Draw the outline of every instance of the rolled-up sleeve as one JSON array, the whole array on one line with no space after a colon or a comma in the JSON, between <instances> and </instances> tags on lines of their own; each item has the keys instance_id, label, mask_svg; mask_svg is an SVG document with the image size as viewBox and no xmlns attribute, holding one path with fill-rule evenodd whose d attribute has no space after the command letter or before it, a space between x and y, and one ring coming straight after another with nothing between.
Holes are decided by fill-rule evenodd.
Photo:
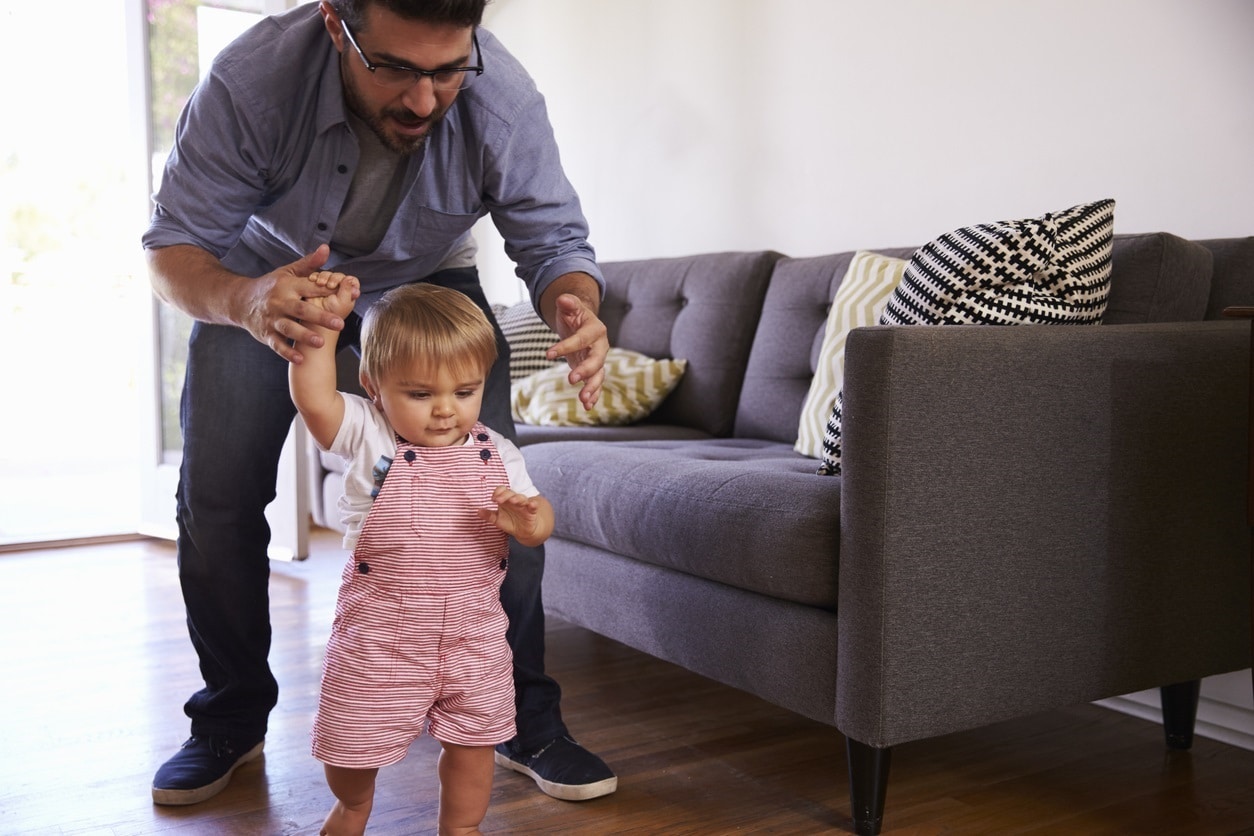
<instances>
[{"instance_id":1,"label":"rolled-up sleeve","mask_svg":"<svg viewBox=\"0 0 1254 836\"><path fill-rule=\"evenodd\" d=\"M228 86L212 71L195 91L178 122L174 145L164 168L160 186L156 192L151 223L142 240L145 248L158 248L178 244L193 244L221 258L234 247L248 222L264 198L266 172L256 140L256 132L250 128L247 109L234 100Z\"/></svg>"}]
</instances>

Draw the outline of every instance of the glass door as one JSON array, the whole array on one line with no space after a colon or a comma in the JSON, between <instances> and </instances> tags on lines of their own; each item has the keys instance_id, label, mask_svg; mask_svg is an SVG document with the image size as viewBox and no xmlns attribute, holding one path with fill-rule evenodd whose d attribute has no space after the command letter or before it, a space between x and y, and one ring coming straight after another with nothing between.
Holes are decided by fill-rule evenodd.
<instances>
[{"instance_id":1,"label":"glass door","mask_svg":"<svg viewBox=\"0 0 1254 836\"><path fill-rule=\"evenodd\" d=\"M6 117L0 136L0 389L4 394L3 431L0 435L0 549L107 536L134 536L138 520L139 389L142 385L142 313L149 295L139 240L147 219L145 136L132 59L137 53L135 0L80 0L64 3L9 3L4 6L6 45L0 52L0 110Z\"/></svg>"}]
</instances>

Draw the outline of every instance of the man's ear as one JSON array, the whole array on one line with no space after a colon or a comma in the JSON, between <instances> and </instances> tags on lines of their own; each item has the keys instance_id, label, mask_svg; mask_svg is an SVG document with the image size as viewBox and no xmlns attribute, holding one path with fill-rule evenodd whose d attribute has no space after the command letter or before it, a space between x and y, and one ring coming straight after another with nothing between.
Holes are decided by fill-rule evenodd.
<instances>
[{"instance_id":1,"label":"man's ear","mask_svg":"<svg viewBox=\"0 0 1254 836\"><path fill-rule=\"evenodd\" d=\"M338 14L327 0L323 0L319 4L319 9L324 21L324 25L338 52L343 52L344 48L343 37L343 32Z\"/></svg>"}]
</instances>

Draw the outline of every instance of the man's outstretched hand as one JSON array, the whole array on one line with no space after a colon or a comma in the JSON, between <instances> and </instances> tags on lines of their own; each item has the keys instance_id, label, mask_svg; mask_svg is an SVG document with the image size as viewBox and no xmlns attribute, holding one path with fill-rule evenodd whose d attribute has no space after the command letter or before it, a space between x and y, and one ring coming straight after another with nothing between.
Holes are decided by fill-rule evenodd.
<instances>
[{"instance_id":1,"label":"man's outstretched hand","mask_svg":"<svg viewBox=\"0 0 1254 836\"><path fill-rule=\"evenodd\" d=\"M310 276L319 271L329 256L330 248L323 243L314 251L247 284L247 294L238 315L238 322L258 340L290 362L300 363L304 360L300 346L320 347L325 344L325 337L308 326L315 325L335 332L344 328L344 319L314 299L335 294L336 289L310 281ZM354 300L360 292L357 287L354 291Z\"/></svg>"},{"instance_id":2,"label":"man's outstretched hand","mask_svg":"<svg viewBox=\"0 0 1254 836\"><path fill-rule=\"evenodd\" d=\"M565 358L571 370L567 378L572 385L582 384L579 397L585 409L590 409L597 403L604 380L604 363L610 346L605 325L583 300L574 294L564 293L556 297L555 330L561 339L547 350L546 356L551 360Z\"/></svg>"}]
</instances>

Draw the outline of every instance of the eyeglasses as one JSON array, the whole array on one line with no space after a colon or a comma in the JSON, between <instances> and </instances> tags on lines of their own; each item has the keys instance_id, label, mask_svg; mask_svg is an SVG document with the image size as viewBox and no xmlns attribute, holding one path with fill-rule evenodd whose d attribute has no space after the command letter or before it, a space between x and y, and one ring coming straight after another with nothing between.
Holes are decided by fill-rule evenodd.
<instances>
[{"instance_id":1,"label":"eyeglasses","mask_svg":"<svg viewBox=\"0 0 1254 836\"><path fill-rule=\"evenodd\" d=\"M377 64L371 62L359 46L348 24L341 19L341 26L348 40L353 46L375 83L379 86L394 89L406 89L416 84L424 77L430 78L435 89L443 91L457 90L469 85L476 78L484 72L483 60L476 33L472 31L472 43L477 62L474 66L469 66L429 70L385 63Z\"/></svg>"}]
</instances>

